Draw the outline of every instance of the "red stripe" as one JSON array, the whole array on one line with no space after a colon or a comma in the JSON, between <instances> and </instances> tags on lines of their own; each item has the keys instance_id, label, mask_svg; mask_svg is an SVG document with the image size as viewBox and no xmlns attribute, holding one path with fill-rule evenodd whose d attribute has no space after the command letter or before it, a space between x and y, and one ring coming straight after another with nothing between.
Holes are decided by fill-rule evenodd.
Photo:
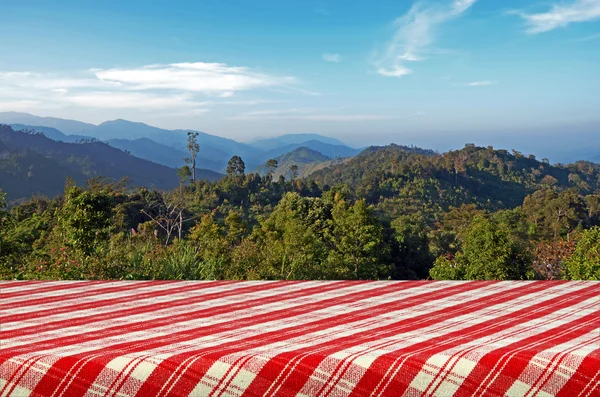
<instances>
[{"instance_id":1,"label":"red stripe","mask_svg":"<svg viewBox=\"0 0 600 397\"><path fill-rule=\"evenodd\" d=\"M484 285L471 284L467 285L463 283L433 292L420 294L401 301L395 301L371 307L367 310L337 315L320 320L286 328L286 329L266 333L234 342L221 345L217 348L207 349L184 353L178 358L178 363L190 357L198 359L197 355L201 355L202 359L198 364L193 366L183 373L178 374L180 378L175 385L175 389L190 393L198 382L198 376L204 375L214 363L226 355L260 346L266 343L272 343L276 341L282 341L306 334L324 330L332 327L362 320L396 310L416 305L424 302L443 298L471 289L476 289ZM348 302L366 298L366 296L355 297L345 297ZM253 383L249 389L257 391L257 386ZM382 292L373 291L373 296L381 295ZM169 365L175 361L175 356L169 359ZM328 304L344 304L343 300ZM186 376L185 372L191 372L195 376ZM145 384L157 383L149 379ZM138 396L144 396L140 392Z\"/></svg>"},{"instance_id":2,"label":"red stripe","mask_svg":"<svg viewBox=\"0 0 600 397\"><path fill-rule=\"evenodd\" d=\"M359 345L427 327L458 315L473 312L495 303L507 301L521 294L539 290L543 287L528 283L524 288L508 291L503 291L467 302L457 302L459 306L453 306L402 320L391 324L337 339L304 349L300 349L282 354L265 365L257 378L257 385L260 381L263 387L271 388L274 376L286 377L279 385L278 395L285 396L296 395L308 380L315 370L328 355ZM433 301L432 296L425 296L422 300L406 307L415 306ZM346 360L341 360L329 378L335 376ZM459 285L467 285L484 287L490 283L460 283ZM337 378L341 378L349 367L344 367ZM298 364L292 372L290 363ZM263 395L268 389L260 389ZM298 354L307 353L298 359ZM250 389L255 390L254 382ZM323 393L323 388L316 393ZM282 373L287 368L288 373Z\"/></svg>"},{"instance_id":3,"label":"red stripe","mask_svg":"<svg viewBox=\"0 0 600 397\"><path fill-rule=\"evenodd\" d=\"M24 293L23 287L27 287L33 285L43 285L47 287L48 281L40 280L35 280L23 281L12 280L8 281L0 281L0 298L4 296L5 294L12 293L11 290L16 290L12 292L20 291Z\"/></svg>"},{"instance_id":4,"label":"red stripe","mask_svg":"<svg viewBox=\"0 0 600 397\"><path fill-rule=\"evenodd\" d=\"M472 396L474 392L495 395L505 395L508 390L519 377L535 355L542 351L576 338L590 332L592 322L596 315L588 315L581 318L534 336L522 340L495 350L480 359L476 367L455 394L456 397L463 396ZM481 383L481 377L489 374L492 369L495 378L490 382ZM475 384L471 381L478 378L479 382ZM477 374L472 373L477 369Z\"/></svg>"},{"instance_id":5,"label":"red stripe","mask_svg":"<svg viewBox=\"0 0 600 397\"><path fill-rule=\"evenodd\" d=\"M79 282L59 283L52 285L47 285L47 283L40 281L35 282L19 284L19 288L25 286L38 284L39 288L25 289L18 289L14 291L0 293L0 299L10 299L22 296L29 296L35 294L46 293L61 290L66 290L78 288L85 288L91 285L105 284L111 281L99 281Z\"/></svg>"},{"instance_id":6,"label":"red stripe","mask_svg":"<svg viewBox=\"0 0 600 397\"><path fill-rule=\"evenodd\" d=\"M556 353L551 360L550 364L543 373L539 375L538 379L533 383L532 387L531 396L536 390L543 390L548 383L552 378L558 367L566 361L570 361L573 354L572 352L589 345L600 345L600 334L598 337L572 346L564 351ZM571 368L568 363L567 366Z\"/></svg>"},{"instance_id":7,"label":"red stripe","mask_svg":"<svg viewBox=\"0 0 600 397\"><path fill-rule=\"evenodd\" d=\"M74 293L49 296L37 298L33 299L7 303L0 306L0 310L6 310L14 308L22 308L28 306L34 306L57 302L66 301L72 299L80 299L86 297L111 293L142 288L153 285L158 285L168 283L172 283L172 281L143 281L141 282L133 282L122 285L116 285L109 287L96 289L92 289L87 291L79 291ZM57 288L52 291L59 291L66 288ZM78 287L81 288L86 286L84 284Z\"/></svg>"},{"instance_id":8,"label":"red stripe","mask_svg":"<svg viewBox=\"0 0 600 397\"><path fill-rule=\"evenodd\" d=\"M365 316L361 311L359 314L351 313L286 328L221 344L220 346L191 350L174 356L163 362L156 369L140 390L137 395L141 397L147 395L157 395L166 381L175 373L173 389L183 394L190 393L213 363L224 355L249 349L267 343L284 340L310 332L339 324L343 324L345 320L352 319L359 316ZM416 287L423 284L418 282L407 282L403 283L390 283L381 288L368 291L360 291L294 308L280 310L272 312L257 319L249 319L238 321L231 329L240 328L270 321L280 320L308 313L331 306L349 303L392 292ZM370 314L385 310L398 302L375 306L369 309ZM226 328L216 329L210 328L201 334L193 336L199 337L207 334L226 331ZM187 360L196 360L195 364L188 369L181 368Z\"/></svg>"},{"instance_id":9,"label":"red stripe","mask_svg":"<svg viewBox=\"0 0 600 397\"><path fill-rule=\"evenodd\" d=\"M92 302L80 302L72 291L93 293L84 286L98 283L72 283L52 285L36 281L7 288L14 298L29 302L45 298L40 294L64 295L54 311L51 299L46 309L6 315L23 328L0 332L0 340L5 342L6 335L35 343L0 350L0 380L7 382L0 395L17 393L17 387L35 388L30 395L40 397L78 397L95 390L103 394L99 385L110 386L105 397L132 396L141 382L131 377L134 370L153 358L153 352L174 355L159 364L138 392L138 396L183 396L189 394L215 362L226 360L231 366L214 380L212 397L228 394L291 396L311 384L308 395L336 396L342 388L353 389L352 395L444 394L444 379L459 386L456 396L480 394L493 395L504 395L518 378L535 394L539 390L556 391L559 386L548 382L567 382L557 395L600 397L600 349L588 351L599 340L591 335L600 329L599 313L588 314L591 298L600 296L600 284L587 282L549 283L538 282L517 286L498 283L494 285L471 282L448 284L413 282L372 285L357 292L345 289L354 282L336 282L294 291L294 286L302 283L275 283L258 287L235 286L232 291L208 292L197 286L176 285L152 291L139 291L134 288L131 296L94 297ZM465 380L450 374L461 359L486 347L487 342L503 348L485 353ZM434 377L428 389L422 393L407 387L421 370ZM376 359L365 373L357 367L356 360L373 352L395 349ZM258 373L249 388L234 386L232 382L242 369ZM456 351L440 368L423 366L432 356L449 350ZM130 355L135 358L119 371L108 371L106 366L113 358ZM425 291L402 293L391 302L377 303L378 296L425 285ZM170 297L177 292L190 294L175 301L152 304L140 300L161 296ZM284 354L256 353L254 349L269 345L282 341ZM397 310L400 316L391 324L377 324L378 317ZM95 313L76 313L83 317L63 321L54 315L92 309ZM232 322L203 325L202 319L223 315ZM60 337L56 331L65 328L75 332L75 326L82 326L83 334ZM80 354L69 353L73 349L84 348L87 342L95 342L99 348ZM193 340L212 335L215 342L228 342L214 347ZM545 294L536 292L550 286L557 296L540 303ZM132 340L132 333L152 328L145 340ZM303 298L323 291L333 291L330 297L319 296L302 303ZM219 292L228 302L210 307L211 301ZM542 352L549 365L539 369L536 357ZM486 297L477 296L475 284L486 285ZM352 348L352 354L336 360L331 355ZM50 355L29 356L46 348L56 350ZM182 322L197 319L199 324L185 330ZM509 314L514 299L524 308ZM40 362L61 357L49 369ZM475 324L479 312L492 319ZM427 329L439 337L415 336ZM364 388L368 377L375 377L373 388ZM283 327L274 331L265 328L267 322ZM125 325L131 316L142 314L141 319ZM465 316L468 322L460 325L452 319ZM169 318L156 318L170 309L174 312ZM576 318L574 310L587 310L582 318ZM108 379L100 383L99 374L107 370ZM184 306L205 302L204 309ZM19 303L6 298L0 306ZM443 299L444 308L435 305L435 299ZM560 344L565 347L553 353L551 349ZM107 337L114 340L100 344L99 340ZM301 343L308 348L294 348L294 343ZM276 307L259 307L283 301ZM129 283L118 283L120 292ZM253 292L262 295L256 298L245 294ZM325 373L314 373L321 364ZM280 295L270 289L282 287ZM526 335L539 326L536 335ZM31 324L24 323L27 318L36 320ZM181 313L178 307L194 312ZM349 310L336 310L350 304ZM560 325L561 319L567 319L568 324ZM128 301L127 309L119 306ZM490 311L486 305L497 305ZM502 340L512 343L504 347ZM100 290L112 287L99 285Z\"/></svg>"},{"instance_id":10,"label":"red stripe","mask_svg":"<svg viewBox=\"0 0 600 397\"><path fill-rule=\"evenodd\" d=\"M586 397L595 397L600 396L600 347L586 356L582 361L577 370L568 380L561 390L557 393L556 397L573 397L577 396Z\"/></svg>"},{"instance_id":11,"label":"red stripe","mask_svg":"<svg viewBox=\"0 0 600 397\"><path fill-rule=\"evenodd\" d=\"M60 338L50 342L54 345L79 344L84 342L107 337L113 335L119 335L124 331L128 333L167 325L178 322L212 316L229 312L235 310L243 310L267 303L320 292L351 285L353 282L341 282L337 283L330 283L287 293L244 301L226 306L220 306L204 309L167 318L163 318L116 327L112 327L106 330L88 333L72 337ZM85 366L81 371L82 375L76 379L81 390L92 384L99 372L95 372L94 369L100 370L113 359L123 354L150 349L156 346L164 346L173 343L183 341L182 336L192 334L194 330L188 330L177 333L173 333L166 337L157 337L142 341L127 342L106 347L79 355L70 356L70 358L84 358L88 356L98 354L99 358L95 359L92 367ZM271 289L287 285L297 284L302 282L274 282L270 283L262 283L235 290L213 294L212 299L252 292ZM58 360L47 372L41 383L53 384L51 387L56 387L53 378L59 378L68 371L73 362ZM75 391L70 388L65 391L65 394L76 396ZM230 324L217 324L226 327ZM49 343L45 341L39 344ZM99 367L94 363L100 363Z\"/></svg>"},{"instance_id":12,"label":"red stripe","mask_svg":"<svg viewBox=\"0 0 600 397\"><path fill-rule=\"evenodd\" d=\"M7 354L27 354L42 350L53 348L57 346L65 347L70 345L83 343L112 336L168 325L172 323L194 319L200 316L214 315L213 312L218 314L226 312L228 307L220 306L207 309L203 309L170 317L158 318L111 327L104 328L100 330L94 331L52 339L48 339L33 343L26 346L18 346L3 350ZM260 284L234 290L217 292L186 299L177 302L177 306L183 306L208 300L218 299L242 293L246 293L255 292L268 289L266 284ZM150 313L157 310L174 307L169 301L146 306L146 307L138 313ZM250 303L255 301L241 302L241 304L251 307ZM130 315L129 308L125 314ZM275 286L271 285L269 286L275 288ZM136 307L130 310L136 310Z\"/></svg>"},{"instance_id":13,"label":"red stripe","mask_svg":"<svg viewBox=\"0 0 600 397\"><path fill-rule=\"evenodd\" d=\"M375 394L386 396L402 395L406 390L414 378L421 370L428 359L435 354L460 345L476 338L481 338L509 328L521 322L542 316L564 307L581 301L595 294L595 288L589 287L582 291L574 291L518 311L438 337L382 355L376 359L358 383L351 396L355 397L365 393L370 390ZM397 373L384 388L381 384L388 373ZM542 290L548 283L536 283L528 284L535 286L535 290ZM400 362L401 357L405 359L404 363ZM503 302L509 302L512 297Z\"/></svg>"},{"instance_id":14,"label":"red stripe","mask_svg":"<svg viewBox=\"0 0 600 397\"><path fill-rule=\"evenodd\" d=\"M535 330L540 327L544 327L557 321L560 321L572 315L570 312L566 312L558 316L546 316L544 321L535 323L527 327L523 327L517 328L510 332L503 333L495 338L486 340L478 344L474 345L472 344L468 349L464 349L459 352L454 354L440 369L438 372L443 375L440 377L436 378L435 382L431 382L429 387L423 392L429 394L435 394L436 390L441 386L443 381L448 378L449 375L458 364L460 359L466 356L471 352L477 350L488 343L493 343L497 344L512 337L517 337L520 335L524 335L528 332ZM437 385L431 390L436 381ZM526 345L522 345L521 348L527 347ZM589 305L581 309L587 309ZM488 316L493 315L488 313Z\"/></svg>"},{"instance_id":15,"label":"red stripe","mask_svg":"<svg viewBox=\"0 0 600 397\"><path fill-rule=\"evenodd\" d=\"M188 305L197 301L201 301L211 296L207 295L192 297L188 296L159 304L152 304L132 307L128 309L111 312L101 313L64 320L59 320L16 329L8 331L0 332L0 337L7 339L33 334L82 325L148 312L152 312L165 308L173 308ZM118 298L110 298L54 309L50 308L45 310L11 315L0 318L0 323L5 324L12 322L20 322L48 316L85 310L96 309L101 307L116 306L122 303L128 303L139 300L155 298L200 290L229 284L235 282L226 282L217 281L199 284L195 283L181 287L146 292Z\"/></svg>"},{"instance_id":16,"label":"red stripe","mask_svg":"<svg viewBox=\"0 0 600 397\"><path fill-rule=\"evenodd\" d=\"M76 344L81 342L76 334L75 336L42 341L35 344L31 344L10 349L4 349L0 355L0 366L13 355L32 353L36 351L51 348L55 348L58 346L66 346L70 344ZM49 388L56 387L56 383L62 379L65 372L58 371L56 375L50 371L56 368L63 368L67 371L73 363L77 362L78 358L70 357L65 357L58 360L45 375L44 379L51 378L50 384ZM211 294L211 296L205 295L201 297L202 300L209 298L215 299L230 295L236 291L224 291ZM265 288L264 284L249 287L237 289L237 293L252 292ZM113 332L117 328L126 332L146 328L140 327L140 323L134 323L139 326L134 329L127 329L127 325L119 327L112 327ZM156 304L156 305L146 306L144 312L150 312L159 307L163 308L164 304ZM195 299L188 299L181 304L188 304ZM108 360L101 365L106 365L113 357ZM121 332L114 332L110 335L117 335ZM101 335L102 331L96 331L97 334ZM88 338L89 342L96 338ZM100 362L97 360L89 365ZM203 287L208 284L200 283ZM76 379L74 384L81 379ZM18 352L21 350L26 349L22 352ZM99 366L95 369L101 369Z\"/></svg>"}]
</instances>

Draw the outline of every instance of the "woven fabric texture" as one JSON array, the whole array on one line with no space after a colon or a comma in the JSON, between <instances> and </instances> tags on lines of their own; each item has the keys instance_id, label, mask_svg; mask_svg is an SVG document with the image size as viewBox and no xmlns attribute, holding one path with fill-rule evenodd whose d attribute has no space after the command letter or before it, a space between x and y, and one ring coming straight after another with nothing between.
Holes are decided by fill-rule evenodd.
<instances>
[{"instance_id":1,"label":"woven fabric texture","mask_svg":"<svg viewBox=\"0 0 600 397\"><path fill-rule=\"evenodd\" d=\"M85 281L67 282L0 282L0 396L108 396L113 397L144 396L394 396L575 396L600 397L600 282L550 282L326 281L201 281Z\"/></svg>"}]
</instances>

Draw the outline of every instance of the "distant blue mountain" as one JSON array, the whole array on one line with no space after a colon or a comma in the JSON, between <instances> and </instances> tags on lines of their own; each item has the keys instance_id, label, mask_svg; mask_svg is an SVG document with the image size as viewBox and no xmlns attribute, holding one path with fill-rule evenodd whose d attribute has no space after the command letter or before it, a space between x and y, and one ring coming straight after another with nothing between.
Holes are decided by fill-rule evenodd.
<instances>
[{"instance_id":1,"label":"distant blue mountain","mask_svg":"<svg viewBox=\"0 0 600 397\"><path fill-rule=\"evenodd\" d=\"M42 133L47 137L53 140L63 142L75 142L79 141L83 139L90 139L90 136L76 135L67 135L55 128L43 126L35 126L20 124L9 124L15 131L22 130L30 131L34 131Z\"/></svg>"},{"instance_id":2,"label":"distant blue mountain","mask_svg":"<svg viewBox=\"0 0 600 397\"><path fill-rule=\"evenodd\" d=\"M290 145L316 141L332 145L348 146L344 143L337 139L316 134L288 134L271 138L262 138L249 141L248 144L254 147L259 148L265 151L269 151Z\"/></svg>"},{"instance_id":3,"label":"distant blue mountain","mask_svg":"<svg viewBox=\"0 0 600 397\"><path fill-rule=\"evenodd\" d=\"M329 158L346 157L352 157L360 153L361 149L354 149L344 145L326 143L316 140L311 140L303 142L290 144L273 149L266 152L261 155L261 163L271 158L276 158L290 152L302 147L310 149L319 153Z\"/></svg>"},{"instance_id":4,"label":"distant blue mountain","mask_svg":"<svg viewBox=\"0 0 600 397\"><path fill-rule=\"evenodd\" d=\"M78 183L84 183L87 179L98 176L119 180L125 177L129 177L133 186L155 187L161 189L171 189L178 185L179 181L176 170L132 155L99 141L80 143L71 143L56 141L42 134L32 134L25 131L15 131L8 125L0 125L0 179L3 189L10 193L9 200L18 199L39 193L54 196L63 190L66 177L71 177ZM197 169L197 178L208 180L219 180L223 175L211 170Z\"/></svg>"},{"instance_id":5,"label":"distant blue mountain","mask_svg":"<svg viewBox=\"0 0 600 397\"><path fill-rule=\"evenodd\" d=\"M70 134L89 135L85 132L95 127L95 125L74 120L65 119L50 117L40 117L26 113L14 112L0 112L0 124L21 124L33 126L41 126L54 128L60 131L64 134Z\"/></svg>"},{"instance_id":6,"label":"distant blue mountain","mask_svg":"<svg viewBox=\"0 0 600 397\"><path fill-rule=\"evenodd\" d=\"M156 163L165 165L174 168L179 168L185 164L184 159L190 155L187 151L176 149L172 147L158 143L148 138L133 139L135 140L119 139L111 139L106 142L111 146L126 151L137 157L152 161ZM206 154L201 153L197 159L197 167L216 171L225 170L227 162L223 161L219 162L207 158Z\"/></svg>"},{"instance_id":7,"label":"distant blue mountain","mask_svg":"<svg viewBox=\"0 0 600 397\"><path fill-rule=\"evenodd\" d=\"M22 129L39 131L55 141L74 142L84 139L94 138L107 143L116 148L127 151L137 157L171 167L183 166L183 159L188 156L187 147L187 130L168 130L155 127L142 123L118 119L95 125L72 120L36 116L25 113L8 112L0 113L0 123L12 124L16 130ZM253 169L263 164L270 158L275 158L301 147L317 151L330 158L355 156L360 150L349 147L337 139L315 134L290 134L272 138L256 140L250 143L243 143L198 131L190 130L199 133L197 140L200 146L200 152L197 166L221 173L225 171L229 159L235 155L242 157L248 169Z\"/></svg>"}]
</instances>

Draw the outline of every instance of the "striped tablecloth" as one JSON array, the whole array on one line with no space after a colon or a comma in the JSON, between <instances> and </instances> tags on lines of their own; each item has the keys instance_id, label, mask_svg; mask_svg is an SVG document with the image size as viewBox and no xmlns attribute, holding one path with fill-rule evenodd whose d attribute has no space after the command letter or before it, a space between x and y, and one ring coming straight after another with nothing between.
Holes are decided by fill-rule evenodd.
<instances>
[{"instance_id":1,"label":"striped tablecloth","mask_svg":"<svg viewBox=\"0 0 600 397\"><path fill-rule=\"evenodd\" d=\"M201 282L145 281L130 282L84 281L80 282L0 282L0 396L333 396L589 396L600 397L600 282L403 282L399 281Z\"/></svg>"}]
</instances>

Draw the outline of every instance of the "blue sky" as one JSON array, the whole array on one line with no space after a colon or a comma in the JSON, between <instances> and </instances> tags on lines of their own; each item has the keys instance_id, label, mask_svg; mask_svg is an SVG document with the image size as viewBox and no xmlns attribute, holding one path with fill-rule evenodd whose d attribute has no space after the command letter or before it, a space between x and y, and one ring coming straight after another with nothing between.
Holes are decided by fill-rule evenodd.
<instances>
[{"instance_id":1,"label":"blue sky","mask_svg":"<svg viewBox=\"0 0 600 397\"><path fill-rule=\"evenodd\" d=\"M404 143L439 148L455 143L495 141L516 137L534 142L550 132L598 131L600 121L600 0L448 0L414 1L395 0L293 1L236 0L170 1L0 0L3 30L0 45L0 111L19 111L98 123L110 119L123 118L168 128L192 128L241 140L287 133L313 132L337 137L354 145Z\"/></svg>"}]
</instances>

